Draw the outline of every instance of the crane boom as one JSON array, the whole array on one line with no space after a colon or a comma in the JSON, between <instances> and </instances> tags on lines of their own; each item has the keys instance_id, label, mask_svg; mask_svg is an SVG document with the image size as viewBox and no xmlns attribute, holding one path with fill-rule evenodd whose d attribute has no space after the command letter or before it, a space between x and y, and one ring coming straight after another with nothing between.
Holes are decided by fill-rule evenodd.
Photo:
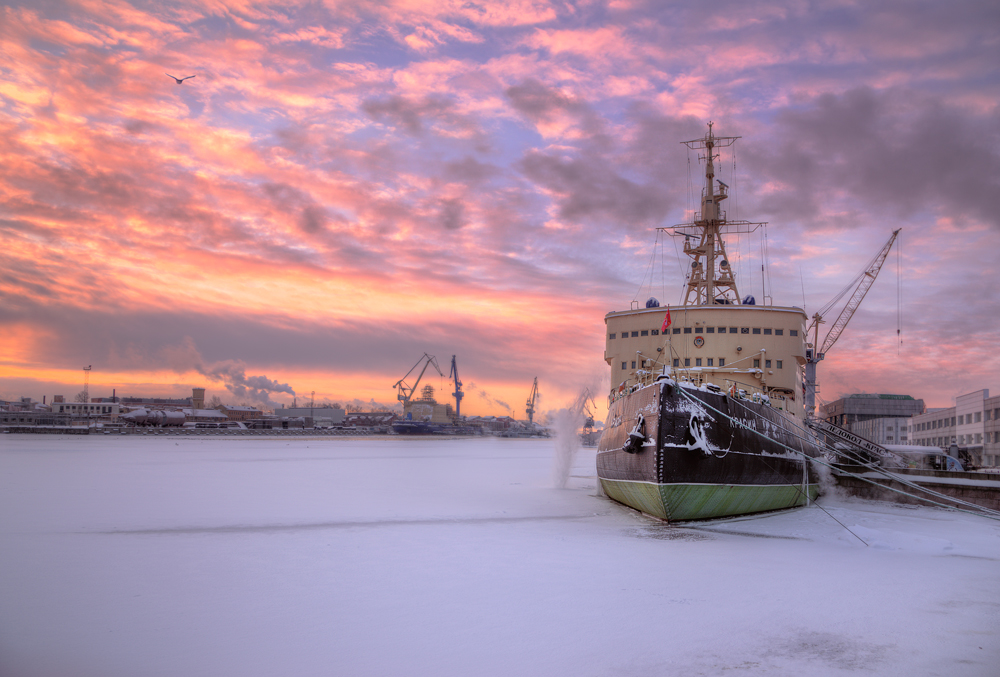
<instances>
[{"instance_id":1,"label":"crane boom","mask_svg":"<svg viewBox=\"0 0 1000 677\"><path fill-rule=\"evenodd\" d=\"M860 280L851 298L829 331L819 351L819 355L824 355L833 345L837 340L852 317L875 280L887 256L901 229L896 229L887 242L860 276Z\"/></svg>"},{"instance_id":2,"label":"crane boom","mask_svg":"<svg viewBox=\"0 0 1000 677\"><path fill-rule=\"evenodd\" d=\"M462 392L462 383L459 377L457 368L456 357L455 355L452 356L451 367L449 377L454 379L455 390L453 394L456 401L455 414L456 418L460 416L460 403L464 396L464 392Z\"/></svg>"},{"instance_id":3,"label":"crane boom","mask_svg":"<svg viewBox=\"0 0 1000 677\"><path fill-rule=\"evenodd\" d=\"M817 388L816 366L837 341L858 308L877 277L901 229L896 229L882 248L873 258L859 276L829 303L813 316L813 321L810 327L814 335L813 348L806 351L805 406L807 415L813 416L815 409L815 396ZM823 316L853 285L853 292L848 302L835 321L820 347L818 339L819 326L823 321Z\"/></svg>"},{"instance_id":4,"label":"crane boom","mask_svg":"<svg viewBox=\"0 0 1000 677\"><path fill-rule=\"evenodd\" d=\"M398 381L393 387L398 389L397 399L405 404L410 401L412 396L420 382L428 366L432 365L443 378L443 374L438 366L435 357L425 353L407 373L403 378ZM408 386L405 381L416 368L420 365L424 361L423 367L413 386Z\"/></svg>"}]
</instances>

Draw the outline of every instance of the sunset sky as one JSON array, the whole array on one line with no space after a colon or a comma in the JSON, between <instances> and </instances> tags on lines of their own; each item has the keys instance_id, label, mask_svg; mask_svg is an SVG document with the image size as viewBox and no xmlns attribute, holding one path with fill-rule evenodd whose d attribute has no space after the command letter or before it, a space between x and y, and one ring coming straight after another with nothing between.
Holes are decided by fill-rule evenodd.
<instances>
[{"instance_id":1,"label":"sunset sky","mask_svg":"<svg viewBox=\"0 0 1000 677\"><path fill-rule=\"evenodd\" d=\"M474 1L296 2L6 0L0 21L0 400L80 392L84 366L92 365L90 395L186 396L197 385L229 402L272 405L315 396L317 401L396 404L394 385L425 352L436 356L445 375L454 354L467 392L462 413L524 416L524 403L537 375L543 412L564 406L589 386L603 415L610 368L603 361L605 313L650 296L678 304L686 265L670 242L655 248L655 228L685 222L700 189L698 157L678 142L702 136L710 119L718 133L743 137L722 159L720 177L735 189L728 216L768 222L769 287L775 303L816 311L845 286L900 226L902 235L865 302L819 369L822 401L859 391L911 394L939 407L979 387L1000 391L1000 291L996 276L1000 231L1000 8L996 2L616 2ZM731 243L742 289L761 296L760 239ZM167 74L195 77L178 86ZM450 388L435 372L430 385Z\"/></svg>"}]
</instances>

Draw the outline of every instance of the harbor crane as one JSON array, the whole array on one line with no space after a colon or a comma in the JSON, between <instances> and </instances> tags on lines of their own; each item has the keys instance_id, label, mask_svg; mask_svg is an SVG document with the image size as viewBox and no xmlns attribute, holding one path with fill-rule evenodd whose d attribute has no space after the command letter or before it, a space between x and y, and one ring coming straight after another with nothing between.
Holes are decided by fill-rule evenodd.
<instances>
[{"instance_id":1,"label":"harbor crane","mask_svg":"<svg viewBox=\"0 0 1000 677\"><path fill-rule=\"evenodd\" d=\"M807 337L810 329L813 333L814 339L811 346L807 346L805 372L805 396L804 403L807 415L811 418L815 416L815 400L817 389L817 364L824 359L826 354L841 335L878 275L885 260L901 229L896 229L882 248L868 263L863 271L841 291L835 298L813 315L812 322L807 331ZM819 325L824 322L823 318L842 297L853 288L853 292L848 302L832 325L821 346L818 340Z\"/></svg>"},{"instance_id":2,"label":"harbor crane","mask_svg":"<svg viewBox=\"0 0 1000 677\"><path fill-rule=\"evenodd\" d=\"M465 393L462 390L462 383L459 377L457 369L456 357L454 354L452 358L449 378L453 378L454 382L455 390L453 394L456 402L455 411L456 418L460 416L460 403L463 398Z\"/></svg>"},{"instance_id":3,"label":"harbor crane","mask_svg":"<svg viewBox=\"0 0 1000 677\"><path fill-rule=\"evenodd\" d=\"M533 415L535 412L534 406L538 395L538 388L537 377L535 377L534 382L526 403L526 412L529 424L533 424Z\"/></svg>"},{"instance_id":4,"label":"harbor crane","mask_svg":"<svg viewBox=\"0 0 1000 677\"><path fill-rule=\"evenodd\" d=\"M409 371L405 376L392 386L397 389L397 399L405 405L409 403L412 396L415 392L428 366L433 365L435 369L442 377L444 376L440 369L434 356L425 353ZM423 366L414 384L410 386L406 383L406 379L422 364L423 362Z\"/></svg>"}]
</instances>

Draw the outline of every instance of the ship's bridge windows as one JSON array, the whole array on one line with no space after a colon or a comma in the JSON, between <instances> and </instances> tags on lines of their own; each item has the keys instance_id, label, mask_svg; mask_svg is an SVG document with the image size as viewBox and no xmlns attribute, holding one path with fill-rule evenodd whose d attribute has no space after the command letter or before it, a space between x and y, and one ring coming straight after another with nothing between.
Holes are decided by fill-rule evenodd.
<instances>
[{"instance_id":1,"label":"ship's bridge windows","mask_svg":"<svg viewBox=\"0 0 1000 677\"><path fill-rule=\"evenodd\" d=\"M649 333L648 330L641 330L640 333L641 336L648 336Z\"/></svg>"},{"instance_id":2,"label":"ship's bridge windows","mask_svg":"<svg viewBox=\"0 0 1000 677\"><path fill-rule=\"evenodd\" d=\"M690 327L684 327L683 329L683 333L686 334L691 334L692 332L692 328Z\"/></svg>"},{"instance_id":3,"label":"ship's bridge windows","mask_svg":"<svg viewBox=\"0 0 1000 677\"><path fill-rule=\"evenodd\" d=\"M674 327L673 330L673 334L680 334L681 332L681 328L677 327Z\"/></svg>"},{"instance_id":4,"label":"ship's bridge windows","mask_svg":"<svg viewBox=\"0 0 1000 677\"><path fill-rule=\"evenodd\" d=\"M609 336L609 340L613 340L616 339L616 333L610 333Z\"/></svg>"},{"instance_id":5,"label":"ship's bridge windows","mask_svg":"<svg viewBox=\"0 0 1000 677\"><path fill-rule=\"evenodd\" d=\"M738 333L738 328L736 327L729 327L729 332L730 334L734 334Z\"/></svg>"},{"instance_id":6,"label":"ship's bridge windows","mask_svg":"<svg viewBox=\"0 0 1000 677\"><path fill-rule=\"evenodd\" d=\"M715 327L706 327L705 332L710 334L715 333Z\"/></svg>"},{"instance_id":7,"label":"ship's bridge windows","mask_svg":"<svg viewBox=\"0 0 1000 677\"><path fill-rule=\"evenodd\" d=\"M750 332L749 328L745 327L741 327L743 328L740 328L740 333L743 334L749 334Z\"/></svg>"},{"instance_id":8,"label":"ship's bridge windows","mask_svg":"<svg viewBox=\"0 0 1000 677\"><path fill-rule=\"evenodd\" d=\"M798 336L798 330L791 329L793 330L789 330L789 335L792 336Z\"/></svg>"},{"instance_id":9,"label":"ship's bridge windows","mask_svg":"<svg viewBox=\"0 0 1000 677\"><path fill-rule=\"evenodd\" d=\"M774 334L778 336L782 336L784 332L783 333L783 329L775 329L774 332Z\"/></svg>"},{"instance_id":10,"label":"ship's bridge windows","mask_svg":"<svg viewBox=\"0 0 1000 677\"><path fill-rule=\"evenodd\" d=\"M760 335L761 333L761 329L759 328L753 328L752 333L756 335Z\"/></svg>"},{"instance_id":11,"label":"ship's bridge windows","mask_svg":"<svg viewBox=\"0 0 1000 677\"><path fill-rule=\"evenodd\" d=\"M766 335L771 335L772 333L772 329L770 328L764 328L763 330L763 334Z\"/></svg>"}]
</instances>

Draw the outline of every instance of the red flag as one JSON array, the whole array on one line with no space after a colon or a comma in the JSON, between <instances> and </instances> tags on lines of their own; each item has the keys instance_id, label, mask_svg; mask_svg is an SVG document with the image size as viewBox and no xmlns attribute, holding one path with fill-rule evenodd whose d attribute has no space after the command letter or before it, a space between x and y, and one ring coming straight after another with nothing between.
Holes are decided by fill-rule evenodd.
<instances>
[{"instance_id":1,"label":"red flag","mask_svg":"<svg viewBox=\"0 0 1000 677\"><path fill-rule=\"evenodd\" d=\"M667 328L671 325L671 319L670 310L668 306L666 315L661 328L661 332L666 332Z\"/></svg>"}]
</instances>

